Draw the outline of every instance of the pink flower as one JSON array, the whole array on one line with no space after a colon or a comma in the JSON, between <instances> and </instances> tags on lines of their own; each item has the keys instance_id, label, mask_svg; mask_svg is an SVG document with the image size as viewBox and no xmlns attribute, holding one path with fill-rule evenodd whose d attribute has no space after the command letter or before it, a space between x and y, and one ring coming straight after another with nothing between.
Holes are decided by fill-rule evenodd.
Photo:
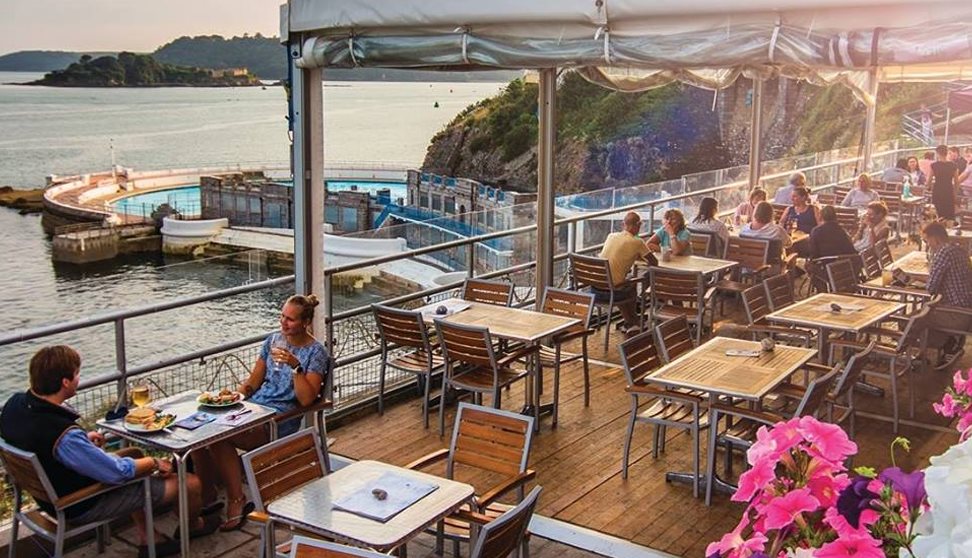
<instances>
[{"instance_id":1,"label":"pink flower","mask_svg":"<svg viewBox=\"0 0 972 558\"><path fill-rule=\"evenodd\" d=\"M972 413L967 412L962 415L958 423L957 428L960 432L964 432L969 426L972 426Z\"/></svg>"},{"instance_id":2,"label":"pink flower","mask_svg":"<svg viewBox=\"0 0 972 558\"><path fill-rule=\"evenodd\" d=\"M875 523L881 517L877 511L870 509L861 510L858 528L853 527L837 508L831 507L825 513L824 522L832 527L837 534L839 538L868 535L867 527Z\"/></svg>"},{"instance_id":3,"label":"pink flower","mask_svg":"<svg viewBox=\"0 0 972 558\"><path fill-rule=\"evenodd\" d=\"M762 461L766 460L775 463L779 458L781 452L777 448L776 438L771 434L769 429L765 426L761 426L757 431L756 436L756 440L747 452L747 460L750 465L753 466Z\"/></svg>"},{"instance_id":4,"label":"pink flower","mask_svg":"<svg viewBox=\"0 0 972 558\"><path fill-rule=\"evenodd\" d=\"M705 556L711 556L717 553L721 556L730 555L735 558L747 558L757 552L764 550L767 537L760 532L754 531L749 539L744 539L741 535L742 531L748 526L748 521L747 514L744 514L740 522L734 530L724 535L719 542L709 544L706 549Z\"/></svg>"},{"instance_id":5,"label":"pink flower","mask_svg":"<svg viewBox=\"0 0 972 558\"><path fill-rule=\"evenodd\" d=\"M968 374L969 378L964 378L961 371L956 371L953 377L953 387L958 394L972 395L972 370L968 370Z\"/></svg>"},{"instance_id":6,"label":"pink flower","mask_svg":"<svg viewBox=\"0 0 972 558\"><path fill-rule=\"evenodd\" d=\"M954 417L958 409L954 399L950 393L946 392L943 396L941 403L933 403L933 408L937 414L946 417Z\"/></svg>"},{"instance_id":7,"label":"pink flower","mask_svg":"<svg viewBox=\"0 0 972 558\"><path fill-rule=\"evenodd\" d=\"M807 488L809 488L811 495L819 501L821 506L827 508L831 508L836 505L839 494L847 485L850 481L845 474L831 475L820 474L811 478L807 482Z\"/></svg>"},{"instance_id":8,"label":"pink flower","mask_svg":"<svg viewBox=\"0 0 972 558\"><path fill-rule=\"evenodd\" d=\"M864 533L840 537L836 540L826 544L813 554L815 558L885 558L885 554L881 548L881 542L868 534Z\"/></svg>"},{"instance_id":9,"label":"pink flower","mask_svg":"<svg viewBox=\"0 0 972 558\"><path fill-rule=\"evenodd\" d=\"M754 495L771 483L775 478L774 470L775 468L775 463L768 460L761 460L754 464L754 466L740 475L737 491L732 496L730 500L740 502L747 502L752 499Z\"/></svg>"},{"instance_id":10,"label":"pink flower","mask_svg":"<svg viewBox=\"0 0 972 558\"><path fill-rule=\"evenodd\" d=\"M812 496L808 488L798 488L769 502L764 509L765 518L764 529L778 529L790 525L802 513L816 510L820 506L820 502Z\"/></svg>"},{"instance_id":11,"label":"pink flower","mask_svg":"<svg viewBox=\"0 0 972 558\"><path fill-rule=\"evenodd\" d=\"M857 445L849 439L846 433L838 425L822 423L811 416L800 417L800 429L805 437L815 448L822 458L833 463L839 463L845 460L847 456L854 454L857 450Z\"/></svg>"}]
</instances>

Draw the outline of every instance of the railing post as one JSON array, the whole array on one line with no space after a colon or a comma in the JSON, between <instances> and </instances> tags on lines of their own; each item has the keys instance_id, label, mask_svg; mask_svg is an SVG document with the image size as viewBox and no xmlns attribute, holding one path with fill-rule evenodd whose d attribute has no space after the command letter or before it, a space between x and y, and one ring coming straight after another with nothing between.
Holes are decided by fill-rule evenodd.
<instances>
[{"instance_id":1,"label":"railing post","mask_svg":"<svg viewBox=\"0 0 972 558\"><path fill-rule=\"evenodd\" d=\"M121 402L126 395L127 385L127 363L124 324L124 318L118 318L114 321L115 353L116 368L120 377L117 382L117 387L118 401Z\"/></svg>"},{"instance_id":2,"label":"railing post","mask_svg":"<svg viewBox=\"0 0 972 558\"><path fill-rule=\"evenodd\" d=\"M471 242L466 245L467 247L467 275L470 279L475 277L475 264L476 260L475 255L475 248L476 246L474 242Z\"/></svg>"},{"instance_id":3,"label":"railing post","mask_svg":"<svg viewBox=\"0 0 972 558\"><path fill-rule=\"evenodd\" d=\"M577 244L576 240L577 230L577 222L572 222L568 224L568 248L567 246L568 253L572 253L576 252L576 248Z\"/></svg>"},{"instance_id":4,"label":"railing post","mask_svg":"<svg viewBox=\"0 0 972 558\"><path fill-rule=\"evenodd\" d=\"M653 231L655 227L655 210L656 208L655 203L651 203L649 207L650 208L649 217L649 231Z\"/></svg>"},{"instance_id":5,"label":"railing post","mask_svg":"<svg viewBox=\"0 0 972 558\"><path fill-rule=\"evenodd\" d=\"M332 358L335 358L334 320L333 319L334 309L333 300L333 274L325 274L323 280L323 292L325 304L325 312L326 316L325 323L325 345L330 353Z\"/></svg>"}]
</instances>

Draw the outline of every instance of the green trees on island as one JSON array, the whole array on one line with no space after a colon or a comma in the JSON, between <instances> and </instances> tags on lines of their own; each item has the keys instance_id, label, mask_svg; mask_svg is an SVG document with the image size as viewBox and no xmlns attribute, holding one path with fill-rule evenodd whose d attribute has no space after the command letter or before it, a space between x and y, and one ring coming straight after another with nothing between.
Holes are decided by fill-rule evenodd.
<instances>
[{"instance_id":1,"label":"green trees on island","mask_svg":"<svg viewBox=\"0 0 972 558\"><path fill-rule=\"evenodd\" d=\"M117 56L102 56L95 58L89 55L83 55L77 62L70 64L66 69L49 72L42 79L32 83L37 85L95 87L186 85L188 86L242 86L259 84L257 78L247 71L221 70L210 70L194 67L177 66L159 62L153 56L121 51Z\"/></svg>"}]
</instances>

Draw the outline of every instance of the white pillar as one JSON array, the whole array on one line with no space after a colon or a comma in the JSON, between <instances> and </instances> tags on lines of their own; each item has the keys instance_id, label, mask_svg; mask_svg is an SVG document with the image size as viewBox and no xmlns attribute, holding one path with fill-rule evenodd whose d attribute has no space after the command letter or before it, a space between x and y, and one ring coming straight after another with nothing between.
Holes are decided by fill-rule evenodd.
<instances>
[{"instance_id":1,"label":"white pillar","mask_svg":"<svg viewBox=\"0 0 972 558\"><path fill-rule=\"evenodd\" d=\"M762 104L763 94L764 80L759 78L753 78L753 85L752 109L751 120L749 162L749 187L750 191L758 186L760 177L761 155Z\"/></svg>"},{"instance_id":2,"label":"white pillar","mask_svg":"<svg viewBox=\"0 0 972 558\"><path fill-rule=\"evenodd\" d=\"M867 106L864 134L863 157L861 172L868 172L870 169L873 149L873 145L875 140L875 132L877 101L878 90L879 84L877 70L870 71L869 78L869 93L874 102Z\"/></svg>"},{"instance_id":3,"label":"white pillar","mask_svg":"<svg viewBox=\"0 0 972 558\"><path fill-rule=\"evenodd\" d=\"M548 68L539 71L538 113L539 117L537 210L536 263L535 289L537 310L541 309L542 297L546 287L553 284L553 262L555 237L554 222L554 165L556 130L556 69Z\"/></svg>"}]
</instances>

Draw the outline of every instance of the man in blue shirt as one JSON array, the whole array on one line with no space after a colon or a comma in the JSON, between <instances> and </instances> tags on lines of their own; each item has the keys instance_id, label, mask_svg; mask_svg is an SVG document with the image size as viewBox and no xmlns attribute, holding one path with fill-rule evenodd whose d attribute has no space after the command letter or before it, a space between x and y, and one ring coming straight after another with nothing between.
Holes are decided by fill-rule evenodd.
<instances>
[{"instance_id":1,"label":"man in blue shirt","mask_svg":"<svg viewBox=\"0 0 972 558\"><path fill-rule=\"evenodd\" d=\"M121 484L153 471L159 475L150 479L153 508L177 502L178 484L171 461L142 456L139 451L127 451L125 455L108 453L103 450L104 436L97 432L86 432L76 423L80 416L64 403L77 393L80 373L80 355L69 346L44 347L34 355L30 362L30 390L11 396L0 413L0 434L8 444L36 454L57 495L61 497L96 483ZM69 523L80 524L109 519L131 514L137 526L141 545L139 555L147 555L146 538L143 522L144 488L139 482L68 507L64 512ZM197 477L190 475L187 481L190 513L195 519L192 536L212 533L218 525L218 516L200 517L201 485ZM178 541L170 539L156 543L157 554L161 557L179 552ZM50 503L38 500L39 507L50 514L54 511Z\"/></svg>"}]
</instances>

